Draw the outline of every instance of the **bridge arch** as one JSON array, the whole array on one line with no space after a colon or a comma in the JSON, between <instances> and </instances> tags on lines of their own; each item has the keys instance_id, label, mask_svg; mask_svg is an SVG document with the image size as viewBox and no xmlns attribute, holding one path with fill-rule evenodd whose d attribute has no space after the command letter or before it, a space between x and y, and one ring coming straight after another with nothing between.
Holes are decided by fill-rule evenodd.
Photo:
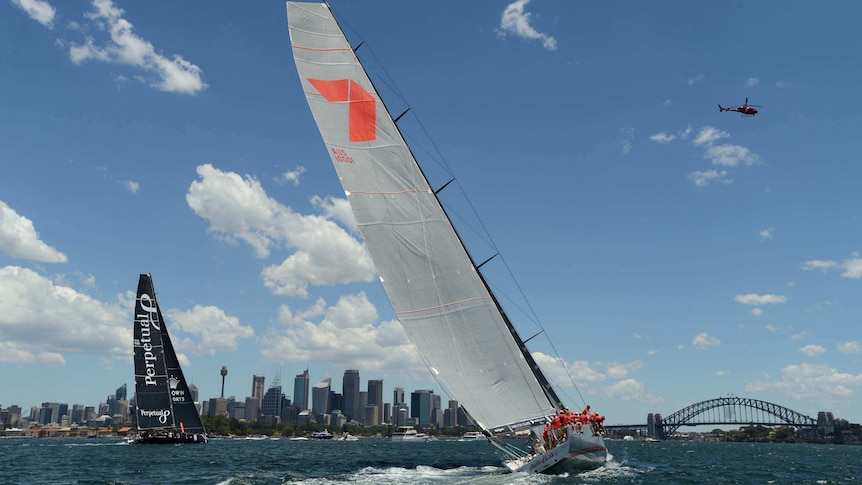
<instances>
[{"instance_id":1,"label":"bridge arch","mask_svg":"<svg viewBox=\"0 0 862 485\"><path fill-rule=\"evenodd\" d=\"M737 424L788 425L798 427L805 427L816 426L817 420L790 409L776 404L754 399L737 397L723 397L700 402L686 407L672 414L662 418L662 438L672 435L683 425L706 425L713 424L718 425Z\"/></svg>"}]
</instances>

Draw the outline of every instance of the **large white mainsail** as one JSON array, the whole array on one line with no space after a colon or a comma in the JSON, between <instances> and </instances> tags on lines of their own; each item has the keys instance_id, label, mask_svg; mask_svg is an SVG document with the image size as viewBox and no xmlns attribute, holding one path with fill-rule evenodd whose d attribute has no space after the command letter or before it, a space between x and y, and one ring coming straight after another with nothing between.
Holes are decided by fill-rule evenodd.
<instances>
[{"instance_id":1,"label":"large white mainsail","mask_svg":"<svg viewBox=\"0 0 862 485\"><path fill-rule=\"evenodd\" d=\"M295 61L306 97L340 179L373 262L393 308L410 339L432 371L482 428L496 432L522 428L553 414L559 405L549 386L543 386L530 364L535 366L498 307L382 101L333 16L327 4L287 2L288 23Z\"/></svg>"}]
</instances>

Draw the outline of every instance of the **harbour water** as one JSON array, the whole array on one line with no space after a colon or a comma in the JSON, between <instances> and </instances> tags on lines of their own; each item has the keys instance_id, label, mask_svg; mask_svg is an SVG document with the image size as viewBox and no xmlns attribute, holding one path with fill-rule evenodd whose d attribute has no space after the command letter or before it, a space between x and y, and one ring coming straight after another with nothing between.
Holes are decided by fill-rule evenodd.
<instances>
[{"instance_id":1,"label":"harbour water","mask_svg":"<svg viewBox=\"0 0 862 485\"><path fill-rule=\"evenodd\" d=\"M688 484L808 484L826 485L862 483L862 446L750 443L608 441L607 445L613 457L603 469L570 476L541 476L504 473L491 446L483 441L392 442L386 439L361 439L357 441L320 441L213 439L208 445L129 445L114 439L15 439L0 439L0 484L149 484L156 483L241 485L295 483L320 485L342 483L367 484Z\"/></svg>"}]
</instances>

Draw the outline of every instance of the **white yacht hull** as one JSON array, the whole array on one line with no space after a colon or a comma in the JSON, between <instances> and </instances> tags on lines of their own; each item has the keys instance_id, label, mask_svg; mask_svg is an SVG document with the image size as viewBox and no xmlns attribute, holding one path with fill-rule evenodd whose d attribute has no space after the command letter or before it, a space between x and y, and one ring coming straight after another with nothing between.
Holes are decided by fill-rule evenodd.
<instances>
[{"instance_id":1,"label":"white yacht hull","mask_svg":"<svg viewBox=\"0 0 862 485\"><path fill-rule=\"evenodd\" d=\"M607 449L604 444L602 436L593 434L591 427L585 426L582 433L576 432L573 426L569 426L567 432L568 439L547 451L504 462L505 466L512 472L519 472L553 474L559 474L597 469L605 464L607 459Z\"/></svg>"}]
</instances>

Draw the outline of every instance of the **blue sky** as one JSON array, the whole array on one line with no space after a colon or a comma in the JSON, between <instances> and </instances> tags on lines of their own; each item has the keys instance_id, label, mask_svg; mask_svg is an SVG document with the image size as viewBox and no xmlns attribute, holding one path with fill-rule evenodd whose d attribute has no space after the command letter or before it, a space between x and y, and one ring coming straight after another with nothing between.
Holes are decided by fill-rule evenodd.
<instances>
[{"instance_id":1,"label":"blue sky","mask_svg":"<svg viewBox=\"0 0 862 485\"><path fill-rule=\"evenodd\" d=\"M555 1L417 2L341 0L330 4L368 66L392 112L413 108L400 124L423 163L445 160L491 235L497 250L470 246L480 262L499 250L578 386L577 392L559 370L547 370L573 408L582 405L579 393L612 424L645 422L647 412L668 414L699 401L732 394L774 402L811 416L824 409L855 422L862 422L862 258L860 145L862 65L856 21L862 14L859 2L569 2ZM151 272L186 374L205 398L218 396L222 364L230 369L224 393L242 398L250 393L252 373L280 374L290 395L294 376L308 367L312 384L331 376L338 392L344 368L359 368L362 380L383 379L387 401L394 386L441 391L413 351L376 280L299 84L291 55L283 2L164 2L4 0L0 5L0 357L0 405L33 406L43 401L94 404L125 382L132 385L131 314L138 273ZM763 106L755 118L719 111L716 104L736 106L746 99ZM539 361L549 363L550 345L532 347ZM492 275L507 267L495 261L482 269ZM535 333L530 322L517 324L525 338ZM447 180L430 169L429 177L437 187Z\"/></svg>"}]
</instances>

